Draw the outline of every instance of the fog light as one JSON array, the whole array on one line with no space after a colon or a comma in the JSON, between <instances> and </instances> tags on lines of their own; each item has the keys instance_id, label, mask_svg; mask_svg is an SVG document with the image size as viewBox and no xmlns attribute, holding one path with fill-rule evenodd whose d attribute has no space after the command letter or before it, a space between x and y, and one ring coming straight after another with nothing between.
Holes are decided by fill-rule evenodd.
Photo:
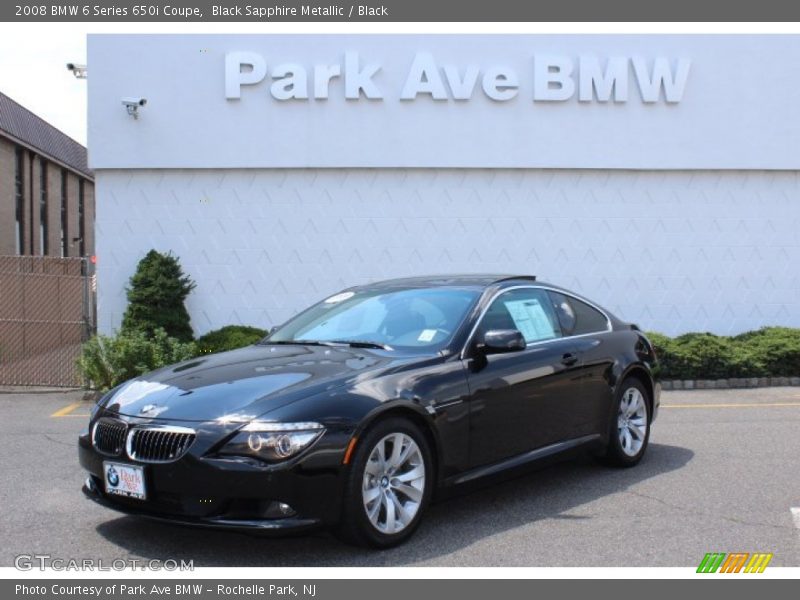
<instances>
[{"instance_id":1,"label":"fog light","mask_svg":"<svg viewBox=\"0 0 800 600\"><path fill-rule=\"evenodd\" d=\"M291 517L297 514L295 510L289 505L285 503L276 501L269 501L261 513L261 517L267 519L279 519Z\"/></svg>"},{"instance_id":2,"label":"fog light","mask_svg":"<svg viewBox=\"0 0 800 600\"><path fill-rule=\"evenodd\" d=\"M285 503L278 503L278 509L284 517L285 516L291 516L295 514L295 512L292 508L292 507Z\"/></svg>"}]
</instances>

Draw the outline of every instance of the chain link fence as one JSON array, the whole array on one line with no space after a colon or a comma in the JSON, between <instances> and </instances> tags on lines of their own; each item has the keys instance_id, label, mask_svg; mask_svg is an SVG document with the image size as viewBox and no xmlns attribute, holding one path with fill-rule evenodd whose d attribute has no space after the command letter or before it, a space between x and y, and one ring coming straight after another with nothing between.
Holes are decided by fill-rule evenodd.
<instances>
[{"instance_id":1,"label":"chain link fence","mask_svg":"<svg viewBox=\"0 0 800 600\"><path fill-rule=\"evenodd\" d=\"M0 385L78 386L81 382L76 367L81 345L93 334L95 320L95 278L91 264L87 259L32 256L0 256Z\"/></svg>"}]
</instances>

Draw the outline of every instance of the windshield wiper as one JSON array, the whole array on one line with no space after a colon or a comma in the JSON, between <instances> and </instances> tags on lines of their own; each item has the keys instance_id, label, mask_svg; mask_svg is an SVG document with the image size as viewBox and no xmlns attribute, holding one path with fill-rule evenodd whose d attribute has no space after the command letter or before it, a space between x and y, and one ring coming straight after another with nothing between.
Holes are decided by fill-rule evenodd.
<instances>
[{"instance_id":1,"label":"windshield wiper","mask_svg":"<svg viewBox=\"0 0 800 600\"><path fill-rule=\"evenodd\" d=\"M329 343L338 344L342 344L357 348L379 349L386 350L390 350L394 349L391 346L371 341L359 340L336 340Z\"/></svg>"},{"instance_id":2,"label":"windshield wiper","mask_svg":"<svg viewBox=\"0 0 800 600\"><path fill-rule=\"evenodd\" d=\"M270 344L277 345L301 345L324 346L331 346L335 344L332 342L313 340L304 340L280 340L272 341L268 340L263 343L270 346Z\"/></svg>"},{"instance_id":3,"label":"windshield wiper","mask_svg":"<svg viewBox=\"0 0 800 600\"><path fill-rule=\"evenodd\" d=\"M297 340L280 340L272 341L268 340L263 343L267 345L271 344L280 345L300 345L323 346L332 347L346 345L350 347L389 350L394 350L391 346L370 341L354 340L327 340L323 341L317 340L308 340L301 339Z\"/></svg>"}]
</instances>

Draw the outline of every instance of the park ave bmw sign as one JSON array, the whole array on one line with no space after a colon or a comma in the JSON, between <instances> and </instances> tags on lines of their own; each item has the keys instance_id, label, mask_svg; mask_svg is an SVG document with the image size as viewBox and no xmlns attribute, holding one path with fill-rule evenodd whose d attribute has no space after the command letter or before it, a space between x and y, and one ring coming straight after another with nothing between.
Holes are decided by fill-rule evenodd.
<instances>
[{"instance_id":1,"label":"park ave bmw sign","mask_svg":"<svg viewBox=\"0 0 800 600\"><path fill-rule=\"evenodd\" d=\"M576 99L580 102L623 103L636 97L643 103L679 103L683 96L692 61L687 58L616 56L606 58L590 55L575 57L551 54L537 54L532 57L530 70L526 74L505 65L455 64L441 64L432 53L418 52L414 56L400 90L386 90L379 81L382 64L364 58L354 51L346 52L340 62L307 65L291 62L271 64L267 56L251 51L233 51L225 55L225 93L228 100L241 100L243 88L263 85L267 94L277 101L298 100L325 100L329 98L332 83L338 80L343 82L344 97L348 100L384 100L387 96L410 102L424 96L440 102L468 101L481 94L495 102L509 101L519 96L522 77L532 77L532 102L563 102Z\"/></svg>"}]
</instances>

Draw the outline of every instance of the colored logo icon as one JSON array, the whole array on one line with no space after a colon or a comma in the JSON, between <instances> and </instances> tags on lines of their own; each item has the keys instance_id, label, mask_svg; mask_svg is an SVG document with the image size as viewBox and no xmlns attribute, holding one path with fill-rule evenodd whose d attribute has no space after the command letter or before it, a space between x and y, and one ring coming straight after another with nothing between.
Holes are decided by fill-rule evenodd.
<instances>
[{"instance_id":1,"label":"colored logo icon","mask_svg":"<svg viewBox=\"0 0 800 600\"><path fill-rule=\"evenodd\" d=\"M773 553L707 553L702 560L697 569L696 573L763 573L773 557Z\"/></svg>"}]
</instances>

